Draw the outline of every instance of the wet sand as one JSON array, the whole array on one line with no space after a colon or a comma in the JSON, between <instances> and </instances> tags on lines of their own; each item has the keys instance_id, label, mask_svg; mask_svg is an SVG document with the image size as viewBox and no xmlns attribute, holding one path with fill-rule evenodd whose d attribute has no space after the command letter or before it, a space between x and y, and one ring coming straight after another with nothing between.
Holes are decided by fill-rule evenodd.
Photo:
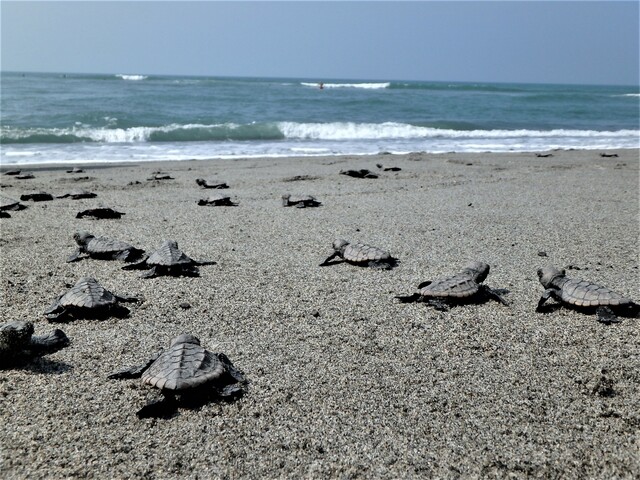
<instances>
[{"instance_id":1,"label":"wet sand","mask_svg":"<svg viewBox=\"0 0 640 480\"><path fill-rule=\"evenodd\" d=\"M562 308L543 315L534 311L543 289L536 277L536 268L549 264L567 268L568 275L587 279L639 300L639 151L625 150L605 159L596 151L556 151L548 159L529 154L426 154L307 158L192 161L97 167L85 164L85 173L71 174L49 166L30 168L36 178L23 181L1 174L1 195L13 197L39 189L58 195L80 187L98 193L97 199L24 202L28 208L0 221L2 320L33 320L38 334L60 326L72 340L71 347L15 370L0 370L0 478L474 478L483 477L640 478L640 332L637 318L606 326L589 315ZM209 403L197 410L181 409L172 418L138 420L135 413L153 392L138 380L106 380L111 371L141 362L183 332L194 333L208 349L224 352L250 381L246 395L233 403ZM200 277L140 279L139 272L121 270L122 262L92 260L64 263L75 248L72 233L82 229L153 251L165 238L176 240L188 256L218 263L200 268ZM410 295L420 282L455 273L473 259L491 264L487 286L508 289L508 307L492 301L439 311L422 304L397 304L394 295ZM54 299L82 276L92 276L114 293L141 297L128 318L51 324L41 315ZM401 260L391 271L365 269L343 264L320 268L336 237L379 246ZM194 183L197 177L226 182L237 207L201 207L195 203L215 190L203 190ZM118 220L75 219L77 212L102 204L126 213ZM318 208L283 208L280 199L283 193L315 195L324 205ZM374 170L379 179L357 179L339 175L339 170L359 168ZM175 179L147 181L158 168ZM402 168L399 172L382 172L375 163Z\"/></svg>"}]
</instances>

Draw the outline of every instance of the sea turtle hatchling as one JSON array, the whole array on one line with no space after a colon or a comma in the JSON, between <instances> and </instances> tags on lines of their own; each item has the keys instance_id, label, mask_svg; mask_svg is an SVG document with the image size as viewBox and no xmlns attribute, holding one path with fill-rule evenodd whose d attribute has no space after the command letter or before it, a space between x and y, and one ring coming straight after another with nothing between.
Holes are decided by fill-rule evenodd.
<instances>
[{"instance_id":1,"label":"sea turtle hatchling","mask_svg":"<svg viewBox=\"0 0 640 480\"><path fill-rule=\"evenodd\" d=\"M390 253L379 248L360 243L350 243L342 239L338 239L333 242L334 253L329 256L320 266L329 266L339 262L331 262L334 258L339 257L348 263L358 266L386 269L393 268L397 263L397 259L391 256Z\"/></svg>"},{"instance_id":2,"label":"sea turtle hatchling","mask_svg":"<svg viewBox=\"0 0 640 480\"><path fill-rule=\"evenodd\" d=\"M68 346L70 342L68 338L63 331L56 329L48 335L38 336L34 336L34 325L30 322L14 321L16 322L6 323L0 326L0 368L5 368L25 363L33 358L54 353Z\"/></svg>"},{"instance_id":3,"label":"sea turtle hatchling","mask_svg":"<svg viewBox=\"0 0 640 480\"><path fill-rule=\"evenodd\" d=\"M118 302L136 302L137 298L116 295L108 291L93 278L84 276L71 289L60 295L44 313L45 317L51 321L64 321L82 318L100 319L112 316L121 318L129 315L129 310Z\"/></svg>"},{"instance_id":4,"label":"sea turtle hatchling","mask_svg":"<svg viewBox=\"0 0 640 480\"><path fill-rule=\"evenodd\" d=\"M53 200L53 195L49 193L42 191L37 191L39 192L34 192L26 194L21 195L20 198L23 202L29 200L36 202L45 201L49 201Z\"/></svg>"},{"instance_id":5,"label":"sea turtle hatchling","mask_svg":"<svg viewBox=\"0 0 640 480\"><path fill-rule=\"evenodd\" d=\"M211 398L235 398L243 394L246 383L246 379L242 372L235 368L229 359L222 353L213 353L202 347L198 338L190 334L183 334L174 338L168 350L155 355L143 365L125 368L108 375L109 379L124 379L141 377L143 383L153 386L161 390L164 398L150 402L136 413L139 418L165 416L174 412L179 405L201 406Z\"/></svg>"},{"instance_id":6,"label":"sea turtle hatchling","mask_svg":"<svg viewBox=\"0 0 640 480\"><path fill-rule=\"evenodd\" d=\"M28 208L17 200L6 196L0 195L0 218L10 218L11 216L7 211L17 211L22 210Z\"/></svg>"},{"instance_id":7,"label":"sea turtle hatchling","mask_svg":"<svg viewBox=\"0 0 640 480\"><path fill-rule=\"evenodd\" d=\"M205 179L201 178L198 178L195 180L198 185L205 189L226 189L230 187L225 183L224 182L220 183L216 183L213 181L209 181Z\"/></svg>"},{"instance_id":8,"label":"sea turtle hatchling","mask_svg":"<svg viewBox=\"0 0 640 480\"><path fill-rule=\"evenodd\" d=\"M164 240L159 249L153 252L147 257L138 262L124 266L122 270L145 269L149 270L141 275L142 278L151 278L163 275L182 276L199 276L198 266L211 265L217 264L213 261L197 261L192 259L179 249L176 241L170 240Z\"/></svg>"},{"instance_id":9,"label":"sea turtle hatchling","mask_svg":"<svg viewBox=\"0 0 640 480\"><path fill-rule=\"evenodd\" d=\"M132 262L139 261L145 253L144 250L135 247L125 242L104 237L97 237L85 231L75 232L73 237L78 246L77 250L66 260L68 263L82 259L81 255L85 254L89 257L96 259L115 260L121 260L127 262Z\"/></svg>"},{"instance_id":10,"label":"sea turtle hatchling","mask_svg":"<svg viewBox=\"0 0 640 480\"><path fill-rule=\"evenodd\" d=\"M282 205L285 207L294 206L298 208L315 207L322 205L316 198L310 195L294 196L287 194L282 195Z\"/></svg>"},{"instance_id":11,"label":"sea turtle hatchling","mask_svg":"<svg viewBox=\"0 0 640 480\"><path fill-rule=\"evenodd\" d=\"M70 198L73 200L95 198L98 194L82 189L80 190L74 190L65 194L56 196L56 198Z\"/></svg>"},{"instance_id":12,"label":"sea turtle hatchling","mask_svg":"<svg viewBox=\"0 0 640 480\"><path fill-rule=\"evenodd\" d=\"M455 275L421 283L418 287L419 291L409 296L395 296L401 303L424 302L429 304L438 310L447 311L451 305L461 303L481 302L487 299L494 299L505 305L509 304L500 296L509 292L503 289L492 289L481 283L487 278L490 268L488 264L481 262L472 262Z\"/></svg>"},{"instance_id":13,"label":"sea turtle hatchling","mask_svg":"<svg viewBox=\"0 0 640 480\"><path fill-rule=\"evenodd\" d=\"M636 316L640 310L640 305L628 298L605 287L584 280L567 278L564 269L558 269L552 266L548 266L538 269L537 274L539 279L545 290L538 303L536 311L543 311L543 307L546 301L552 297L556 300L570 307L587 311L595 311L600 322L609 324L620 322L616 314L627 316Z\"/></svg>"},{"instance_id":14,"label":"sea turtle hatchling","mask_svg":"<svg viewBox=\"0 0 640 480\"><path fill-rule=\"evenodd\" d=\"M122 217L125 213L117 211L109 207L98 207L85 210L77 213L76 218L92 217L98 219L118 219Z\"/></svg>"},{"instance_id":15,"label":"sea turtle hatchling","mask_svg":"<svg viewBox=\"0 0 640 480\"><path fill-rule=\"evenodd\" d=\"M374 173L367 169L360 169L356 170L352 169L342 170L339 172L340 174L356 178L364 178L375 179L379 176Z\"/></svg>"},{"instance_id":16,"label":"sea turtle hatchling","mask_svg":"<svg viewBox=\"0 0 640 480\"><path fill-rule=\"evenodd\" d=\"M230 196L225 195L221 194L213 194L204 199L201 199L196 203L201 206L238 206L238 203L232 201Z\"/></svg>"}]
</instances>

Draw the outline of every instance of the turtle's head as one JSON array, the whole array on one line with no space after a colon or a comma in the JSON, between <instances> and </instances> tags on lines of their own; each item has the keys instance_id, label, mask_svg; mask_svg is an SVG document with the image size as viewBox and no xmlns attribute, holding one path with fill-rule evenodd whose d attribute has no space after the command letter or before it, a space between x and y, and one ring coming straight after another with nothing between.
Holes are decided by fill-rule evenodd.
<instances>
[{"instance_id":1,"label":"turtle's head","mask_svg":"<svg viewBox=\"0 0 640 480\"><path fill-rule=\"evenodd\" d=\"M88 232L84 231L78 231L80 232L76 232L73 236L74 239L78 245L86 245L91 239L95 238L93 235Z\"/></svg>"},{"instance_id":2,"label":"turtle's head","mask_svg":"<svg viewBox=\"0 0 640 480\"><path fill-rule=\"evenodd\" d=\"M166 245L170 248L174 249L178 249L178 245L177 241L173 240L164 240L163 242L163 246Z\"/></svg>"},{"instance_id":3,"label":"turtle's head","mask_svg":"<svg viewBox=\"0 0 640 480\"><path fill-rule=\"evenodd\" d=\"M171 343L171 347L178 344L187 343L191 344L200 345L200 340L196 337L194 335L188 334L181 334L173 339Z\"/></svg>"},{"instance_id":4,"label":"turtle's head","mask_svg":"<svg viewBox=\"0 0 640 480\"><path fill-rule=\"evenodd\" d=\"M477 261L473 262L465 267L464 270L469 272L477 283L481 283L486 279L488 275L491 267L487 264L482 262Z\"/></svg>"},{"instance_id":5,"label":"turtle's head","mask_svg":"<svg viewBox=\"0 0 640 480\"><path fill-rule=\"evenodd\" d=\"M333 247L335 251L341 254L344 253L345 248L349 245L349 244L350 243L343 239L338 239L333 242Z\"/></svg>"},{"instance_id":6,"label":"turtle's head","mask_svg":"<svg viewBox=\"0 0 640 480\"><path fill-rule=\"evenodd\" d=\"M285 207L289 205L289 200L291 195L289 194L285 194L281 196L282 200L282 203Z\"/></svg>"},{"instance_id":7,"label":"turtle's head","mask_svg":"<svg viewBox=\"0 0 640 480\"><path fill-rule=\"evenodd\" d=\"M563 277L566 273L564 269L558 269L552 266L549 266L538 269L537 273L540 283L547 289L557 277Z\"/></svg>"}]
</instances>

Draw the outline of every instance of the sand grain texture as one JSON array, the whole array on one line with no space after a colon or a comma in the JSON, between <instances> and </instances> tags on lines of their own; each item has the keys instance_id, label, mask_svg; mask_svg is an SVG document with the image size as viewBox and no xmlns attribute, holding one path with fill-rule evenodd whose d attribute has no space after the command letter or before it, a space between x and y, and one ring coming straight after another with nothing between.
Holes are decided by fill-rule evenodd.
<instances>
[{"instance_id":1,"label":"sand grain texture","mask_svg":"<svg viewBox=\"0 0 640 480\"><path fill-rule=\"evenodd\" d=\"M93 276L111 292L144 298L127 319L79 320L61 326L73 343L64 350L19 369L0 371L0 478L467 478L488 477L639 478L640 474L640 337L638 320L626 319L619 325L602 325L593 317L562 308L546 315L534 313L542 290L535 269L546 264L577 267L569 275L590 280L639 300L638 242L639 234L638 150L626 150L616 158L601 158L596 151L559 151L547 159L532 154L460 154L195 161L100 168L83 164L87 178L76 185L98 193L98 198L34 203L0 222L2 320L34 320L37 335L52 329L41 314L60 293L83 276ZM185 331L198 336L204 347L224 352L250 381L248 394L235 403L210 403L197 410L181 409L173 418L138 421L135 414L152 390L138 381L109 381L105 376L118 368L139 363ZM140 279L138 271L122 271L122 262L87 259L70 265L64 261L75 249L72 233L85 230L153 251L163 239L174 239L189 257L218 263L200 268L200 277ZM509 308L492 301L439 312L422 304L397 305L392 297L413 293L420 282L456 272L472 259L491 264L488 286L508 289ZM320 268L336 237L387 249L401 263L391 271L364 269L344 264ZM28 188L61 194L70 188L65 168L37 167L28 186L2 175L2 194L17 198ZM201 208L195 203L203 196L195 178L224 178L238 208ZM338 175L341 169L375 168L376 162L403 168L398 172L381 172L378 179L356 179ZM127 213L119 220L75 219L76 212L102 204ZM324 206L313 209L282 208L281 194L314 195ZM147 182L151 171L161 168L175 179Z\"/></svg>"}]
</instances>

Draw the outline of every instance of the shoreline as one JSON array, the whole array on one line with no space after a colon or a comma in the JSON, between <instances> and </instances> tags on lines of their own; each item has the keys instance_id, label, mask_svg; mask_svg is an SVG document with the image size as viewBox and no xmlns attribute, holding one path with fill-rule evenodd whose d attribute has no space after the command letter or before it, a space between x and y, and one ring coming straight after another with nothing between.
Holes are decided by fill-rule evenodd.
<instances>
[{"instance_id":1,"label":"shoreline","mask_svg":"<svg viewBox=\"0 0 640 480\"><path fill-rule=\"evenodd\" d=\"M638 320L626 318L617 325L600 325L594 316L563 308L542 315L534 311L543 290L535 270L549 263L567 269L567 275L601 284L639 301L640 159L638 149L608 150L619 157L600 158L601 150L560 150L543 159L532 153L465 153L176 161L96 166L87 164L83 174L66 174L63 169L79 165L1 166L0 171L19 168L34 172L33 180L17 180L2 174L0 195L16 198L29 191L44 190L56 195L81 187L99 194L95 199L24 202L29 207L0 220L2 321L33 320L38 336L59 327L71 338L71 347L17 369L0 371L0 476L4 478L447 478L509 477L631 478L640 476L637 438L640 397ZM109 381L106 375L122 367L138 364L182 333L196 334L207 349L224 352L249 380L248 392L234 403L211 402L198 409L181 409L171 419L137 420L135 413L154 391L137 380ZM138 272L123 271L121 262L90 260L64 263L74 249L73 232L83 229L153 251L164 238L174 239L191 258L218 262L200 269L200 277L140 279ZM474 259L491 264L487 286L507 289L508 307L493 301L437 311L423 304L397 304L393 297L412 294L420 282L452 274ZM128 317L52 324L41 315L56 297L82 276L93 276L112 293L141 297ZM318 266L329 254L335 237L387 249L401 263L389 272L348 265ZM199 207L196 200L218 191L199 189L194 180L199 177L226 182L238 207ZM103 203L125 213L120 220L75 219L77 211ZM284 193L313 195L324 205L310 209L283 208L279 197ZM365 167L380 176L376 179L355 179L338 172ZM172 180L146 180L157 168L172 175ZM402 170L382 171L376 163Z\"/></svg>"},{"instance_id":2,"label":"shoreline","mask_svg":"<svg viewBox=\"0 0 640 480\"><path fill-rule=\"evenodd\" d=\"M303 162L306 160L334 158L339 160L343 158L355 159L360 158L364 159L376 157L393 157L428 156L460 155L467 156L502 155L509 156L513 155L528 156L539 154L557 154L561 152L576 152L621 153L631 153L640 149L632 148L577 149L573 148L565 149L555 149L525 152L458 152L454 151L433 153L427 152L392 153L386 152L356 154L348 155L343 154L329 155L308 155L304 156L294 155L269 157L261 156L250 157L240 156L232 158L219 158L215 157L199 159L169 160L149 160L132 162L122 161L110 162L106 161L84 162L75 160L67 162L53 162L13 164L0 165L0 174L7 171L19 169L30 170L60 170L77 166L89 168L112 168L132 166L141 167L147 165L180 164L188 162L236 162L261 160L266 161L276 161L284 159L298 160Z\"/></svg>"}]
</instances>

